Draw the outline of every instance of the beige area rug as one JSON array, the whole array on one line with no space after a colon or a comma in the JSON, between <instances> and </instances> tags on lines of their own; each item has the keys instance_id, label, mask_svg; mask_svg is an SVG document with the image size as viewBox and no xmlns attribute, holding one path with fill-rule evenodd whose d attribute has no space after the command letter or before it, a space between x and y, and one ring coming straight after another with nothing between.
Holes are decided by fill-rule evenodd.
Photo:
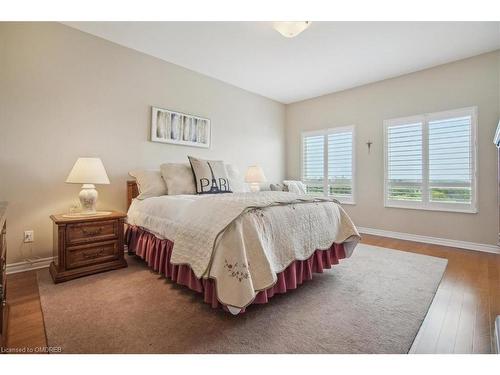
<instances>
[{"instance_id":1,"label":"beige area rug","mask_svg":"<svg viewBox=\"0 0 500 375\"><path fill-rule=\"evenodd\" d=\"M63 353L407 353L429 308L448 262L443 259L360 244L356 249L352 257L322 274L315 274L313 280L305 282L301 287L286 294L274 296L268 304L250 306L244 315L233 316L219 309L213 309L202 301L202 295L167 280L150 271L144 262L134 257L127 257L129 268L91 276L56 285L52 283L47 270L38 272L40 295L49 346L61 346Z\"/></svg>"}]
</instances>

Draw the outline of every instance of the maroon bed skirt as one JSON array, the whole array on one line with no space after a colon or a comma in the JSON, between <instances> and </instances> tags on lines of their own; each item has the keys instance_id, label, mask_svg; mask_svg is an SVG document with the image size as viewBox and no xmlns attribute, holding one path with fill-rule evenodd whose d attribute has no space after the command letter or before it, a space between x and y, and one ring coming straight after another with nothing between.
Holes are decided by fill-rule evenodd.
<instances>
[{"instance_id":1,"label":"maroon bed skirt","mask_svg":"<svg viewBox=\"0 0 500 375\"><path fill-rule=\"evenodd\" d=\"M125 240L129 250L146 261L149 267L177 283L185 286L204 295L204 301L214 308L220 307L221 303L217 299L214 279L198 279L188 265L173 265L170 261L173 246L173 242L167 239L160 239L151 233L139 227L133 226L127 226ZM309 259L293 261L283 272L277 274L277 283L265 290L258 292L252 304L260 304L267 303L271 297L279 293L285 293L289 290L295 289L306 280L311 280L314 272L322 273L324 269L329 269L341 259L345 258L344 244L333 244L328 250L317 250Z\"/></svg>"}]
</instances>

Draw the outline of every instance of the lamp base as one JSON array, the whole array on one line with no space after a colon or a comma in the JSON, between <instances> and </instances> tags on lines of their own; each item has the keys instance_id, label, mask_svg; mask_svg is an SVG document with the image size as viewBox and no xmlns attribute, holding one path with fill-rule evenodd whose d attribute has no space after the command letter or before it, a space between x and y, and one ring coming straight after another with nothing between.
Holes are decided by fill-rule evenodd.
<instances>
[{"instance_id":1,"label":"lamp base","mask_svg":"<svg viewBox=\"0 0 500 375\"><path fill-rule=\"evenodd\" d=\"M81 209L80 215L96 215L96 205L98 197L98 193L93 184L83 184L82 189L79 194L80 201L82 210Z\"/></svg>"},{"instance_id":2,"label":"lamp base","mask_svg":"<svg viewBox=\"0 0 500 375\"><path fill-rule=\"evenodd\" d=\"M260 190L260 184L258 183L250 183L250 191L253 192L259 192Z\"/></svg>"}]
</instances>

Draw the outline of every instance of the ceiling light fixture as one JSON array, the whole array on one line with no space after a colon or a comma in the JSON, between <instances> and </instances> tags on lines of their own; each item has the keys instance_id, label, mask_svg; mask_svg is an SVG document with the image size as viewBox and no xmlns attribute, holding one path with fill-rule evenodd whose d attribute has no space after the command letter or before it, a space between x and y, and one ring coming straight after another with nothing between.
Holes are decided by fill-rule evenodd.
<instances>
[{"instance_id":1,"label":"ceiling light fixture","mask_svg":"<svg viewBox=\"0 0 500 375\"><path fill-rule=\"evenodd\" d=\"M274 22L273 28L284 36L288 38L292 38L298 35L309 27L311 23L310 21L296 21L294 22L285 21L281 22Z\"/></svg>"}]
</instances>

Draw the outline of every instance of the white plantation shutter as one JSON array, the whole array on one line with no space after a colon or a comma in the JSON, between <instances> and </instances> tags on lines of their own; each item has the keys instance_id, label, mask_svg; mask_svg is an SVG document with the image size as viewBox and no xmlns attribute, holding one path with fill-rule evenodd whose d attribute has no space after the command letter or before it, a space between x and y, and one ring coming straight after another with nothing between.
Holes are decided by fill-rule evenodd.
<instances>
[{"instance_id":1,"label":"white plantation shutter","mask_svg":"<svg viewBox=\"0 0 500 375\"><path fill-rule=\"evenodd\" d=\"M387 178L386 182L387 186L387 192L389 199L400 201L422 201L422 122L412 122L400 124L390 125L386 129L387 135Z\"/></svg>"},{"instance_id":2,"label":"white plantation shutter","mask_svg":"<svg viewBox=\"0 0 500 375\"><path fill-rule=\"evenodd\" d=\"M385 121L385 206L468 212L477 212L476 203L476 150L475 139L477 111L476 107Z\"/></svg>"},{"instance_id":3,"label":"white plantation shutter","mask_svg":"<svg viewBox=\"0 0 500 375\"><path fill-rule=\"evenodd\" d=\"M472 116L464 116L466 117L448 118L429 121L429 197L432 202L459 203L471 204L471 195L473 175L472 140Z\"/></svg>"},{"instance_id":4,"label":"white plantation shutter","mask_svg":"<svg viewBox=\"0 0 500 375\"><path fill-rule=\"evenodd\" d=\"M337 199L347 201L352 201L352 179L353 175L352 171L353 147L353 134L351 129L347 131L334 132L327 135L328 139L328 176L329 194L335 196Z\"/></svg>"},{"instance_id":5,"label":"white plantation shutter","mask_svg":"<svg viewBox=\"0 0 500 375\"><path fill-rule=\"evenodd\" d=\"M345 203L354 203L354 165L353 161L354 155L354 127L343 127L310 132L305 132L302 136L302 180L306 185L308 194L332 196Z\"/></svg>"},{"instance_id":6,"label":"white plantation shutter","mask_svg":"<svg viewBox=\"0 0 500 375\"><path fill-rule=\"evenodd\" d=\"M309 193L323 194L324 190L323 188L324 184L324 148L325 144L324 139L324 135L315 133L310 135L303 135L303 181L306 185Z\"/></svg>"}]
</instances>

